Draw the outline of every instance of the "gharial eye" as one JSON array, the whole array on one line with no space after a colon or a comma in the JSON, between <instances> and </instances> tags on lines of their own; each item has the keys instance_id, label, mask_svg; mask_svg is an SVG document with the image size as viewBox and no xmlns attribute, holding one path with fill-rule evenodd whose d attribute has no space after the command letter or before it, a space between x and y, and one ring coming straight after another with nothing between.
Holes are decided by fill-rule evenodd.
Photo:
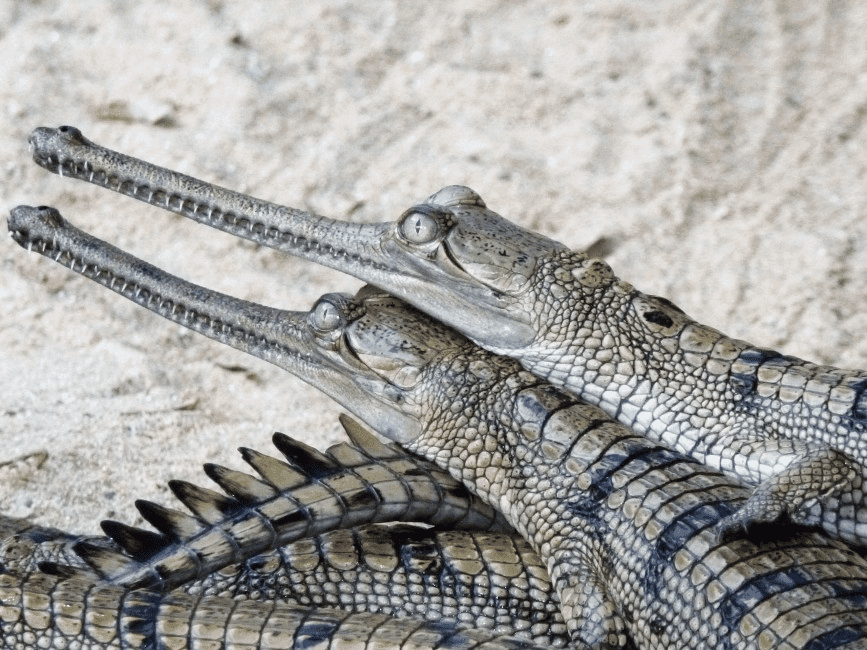
<instances>
[{"instance_id":1,"label":"gharial eye","mask_svg":"<svg viewBox=\"0 0 867 650\"><path fill-rule=\"evenodd\" d=\"M321 331L329 331L333 330L340 325L341 320L341 316L338 310L332 303L322 301L316 306L311 315L311 323L317 329Z\"/></svg>"},{"instance_id":2,"label":"gharial eye","mask_svg":"<svg viewBox=\"0 0 867 650\"><path fill-rule=\"evenodd\" d=\"M400 225L400 233L403 238L410 243L419 244L428 243L436 237L439 229L437 221L434 217L423 212L413 211L404 217Z\"/></svg>"}]
</instances>

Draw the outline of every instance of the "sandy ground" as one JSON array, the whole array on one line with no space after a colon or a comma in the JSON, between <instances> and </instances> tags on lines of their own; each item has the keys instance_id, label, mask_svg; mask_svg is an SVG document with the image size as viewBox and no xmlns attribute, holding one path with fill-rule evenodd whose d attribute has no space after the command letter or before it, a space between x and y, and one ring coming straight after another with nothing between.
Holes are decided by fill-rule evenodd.
<instances>
[{"instance_id":1,"label":"sandy ground","mask_svg":"<svg viewBox=\"0 0 867 650\"><path fill-rule=\"evenodd\" d=\"M321 292L355 290L357 281L233 239L111 192L49 174L31 163L25 139L34 126L72 124L101 144L273 201L355 221L386 221L447 183L469 184L499 213L580 249L596 243L620 275L645 291L668 296L693 316L730 334L810 359L844 366L867 367L865 286L867 282L867 11L863 2L545 2L437 2L353 2L263 3L227 1L126 2L0 2L0 195L4 211L20 203L56 205L72 222L185 278L245 298L285 308L307 309ZM42 449L50 454L44 467L0 473L0 512L91 533L103 517L139 523L131 502L140 497L171 503L165 483L171 476L208 484L199 467L206 460L241 467L235 448L242 445L269 451L271 431L281 430L323 447L341 439L335 404L285 373L169 324L8 240L0 246L0 459Z\"/></svg>"}]
</instances>

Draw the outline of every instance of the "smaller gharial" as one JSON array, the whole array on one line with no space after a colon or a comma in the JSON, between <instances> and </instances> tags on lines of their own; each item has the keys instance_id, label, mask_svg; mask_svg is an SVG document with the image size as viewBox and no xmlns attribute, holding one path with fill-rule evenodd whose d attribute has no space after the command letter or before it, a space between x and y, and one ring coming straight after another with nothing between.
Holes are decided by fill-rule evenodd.
<instances>
[{"instance_id":1,"label":"smaller gharial","mask_svg":"<svg viewBox=\"0 0 867 650\"><path fill-rule=\"evenodd\" d=\"M596 408L526 371L515 360L489 353L454 331L378 289L368 286L355 295L329 294L318 301L310 312L291 312L255 305L184 282L70 226L55 209L18 207L10 215L9 228L17 242L75 270L168 319L282 367L320 388L380 433L442 467L492 506L531 544L545 564L575 648L867 648L867 564L857 553L816 533L793 532L780 541L757 544L748 539L720 540L713 527L748 501L750 491L700 463L627 429Z\"/></svg>"},{"instance_id":2,"label":"smaller gharial","mask_svg":"<svg viewBox=\"0 0 867 650\"><path fill-rule=\"evenodd\" d=\"M668 300L644 294L616 277L607 263L573 251L541 235L520 228L487 208L480 196L467 187L449 186L408 210L393 223L363 224L345 223L254 199L95 145L73 127L37 128L30 137L34 161L52 172L92 182L252 241L346 272L387 291L453 327L484 348L517 359L532 373L579 394L626 426L756 487L750 501L719 523L720 532L786 517L797 523L822 526L829 533L854 544L867 546L867 372L821 366L736 340L694 321Z\"/></svg>"}]
</instances>

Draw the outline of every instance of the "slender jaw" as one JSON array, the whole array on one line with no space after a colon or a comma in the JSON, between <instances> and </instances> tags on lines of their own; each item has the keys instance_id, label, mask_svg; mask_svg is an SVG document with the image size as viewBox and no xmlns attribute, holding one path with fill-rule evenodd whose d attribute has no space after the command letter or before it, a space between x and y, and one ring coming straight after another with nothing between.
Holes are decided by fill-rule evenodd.
<instances>
[{"instance_id":1,"label":"slender jaw","mask_svg":"<svg viewBox=\"0 0 867 650\"><path fill-rule=\"evenodd\" d=\"M11 211L8 225L12 238L23 247L42 254L99 283L167 319L285 369L331 396L374 429L395 440L411 439L419 433L419 421L408 404L394 405L402 396L402 390L385 379L358 358L339 335L344 328L365 317L365 307L345 294L330 294L322 297L310 312L285 311L238 299L185 281L169 274L72 226L54 208L19 206Z\"/></svg>"},{"instance_id":2,"label":"slender jaw","mask_svg":"<svg viewBox=\"0 0 867 650\"><path fill-rule=\"evenodd\" d=\"M400 297L425 312L431 313L484 346L502 348L521 348L536 338L530 319L514 297L522 291L539 255L565 248L560 244L521 229L489 210L476 192L460 186L448 186L404 213L395 223L351 224L263 201L109 150L88 140L73 126L35 129L29 140L35 162L53 173L94 183L259 244L345 272Z\"/></svg>"}]
</instances>

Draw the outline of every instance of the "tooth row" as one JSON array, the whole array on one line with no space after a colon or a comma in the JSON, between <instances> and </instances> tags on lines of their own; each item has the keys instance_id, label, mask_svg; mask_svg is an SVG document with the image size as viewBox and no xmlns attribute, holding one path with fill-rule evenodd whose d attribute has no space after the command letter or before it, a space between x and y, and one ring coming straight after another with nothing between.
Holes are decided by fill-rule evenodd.
<instances>
[{"instance_id":1,"label":"tooth row","mask_svg":"<svg viewBox=\"0 0 867 650\"><path fill-rule=\"evenodd\" d=\"M137 184L131 180L109 175L102 171L96 171L90 163L86 161L79 163L73 160L56 161L49 156L49 162L56 164L58 175L85 178L90 182L142 200L150 204L187 215L204 217L212 224L221 222L242 231L257 232L261 238L279 241L295 248L314 251L337 258L343 257L347 259L359 257L331 245L309 240L302 236L295 236L237 215L230 211L224 212L214 207L159 190L155 190L144 184Z\"/></svg>"},{"instance_id":2,"label":"tooth row","mask_svg":"<svg viewBox=\"0 0 867 650\"><path fill-rule=\"evenodd\" d=\"M259 347L279 357L297 356L297 353L243 328L235 327L221 320L212 318L196 311L179 305L168 299L152 293L137 284L133 284L94 264L85 263L66 250L57 247L56 241L51 243L41 238L30 239L27 234L21 231L12 231L11 236L17 241L27 240L26 246L28 251L35 250L74 271L97 282L147 308L153 309L171 320L188 326L203 333L208 330L214 333L230 337L254 347Z\"/></svg>"},{"instance_id":3,"label":"tooth row","mask_svg":"<svg viewBox=\"0 0 867 650\"><path fill-rule=\"evenodd\" d=\"M257 232L261 240L277 241L297 249L314 252L337 259L341 258L367 264L373 263L347 251L322 242L312 241L302 236L296 236L237 215L229 210L225 212L211 206L151 188L145 184L137 184L129 179L123 179L95 169L88 161L77 162L71 159L61 160L48 156L48 163L56 166L58 174L81 178L85 178L90 182L142 200L150 204L183 214L190 217L206 220L212 225L221 222L240 231Z\"/></svg>"}]
</instances>

